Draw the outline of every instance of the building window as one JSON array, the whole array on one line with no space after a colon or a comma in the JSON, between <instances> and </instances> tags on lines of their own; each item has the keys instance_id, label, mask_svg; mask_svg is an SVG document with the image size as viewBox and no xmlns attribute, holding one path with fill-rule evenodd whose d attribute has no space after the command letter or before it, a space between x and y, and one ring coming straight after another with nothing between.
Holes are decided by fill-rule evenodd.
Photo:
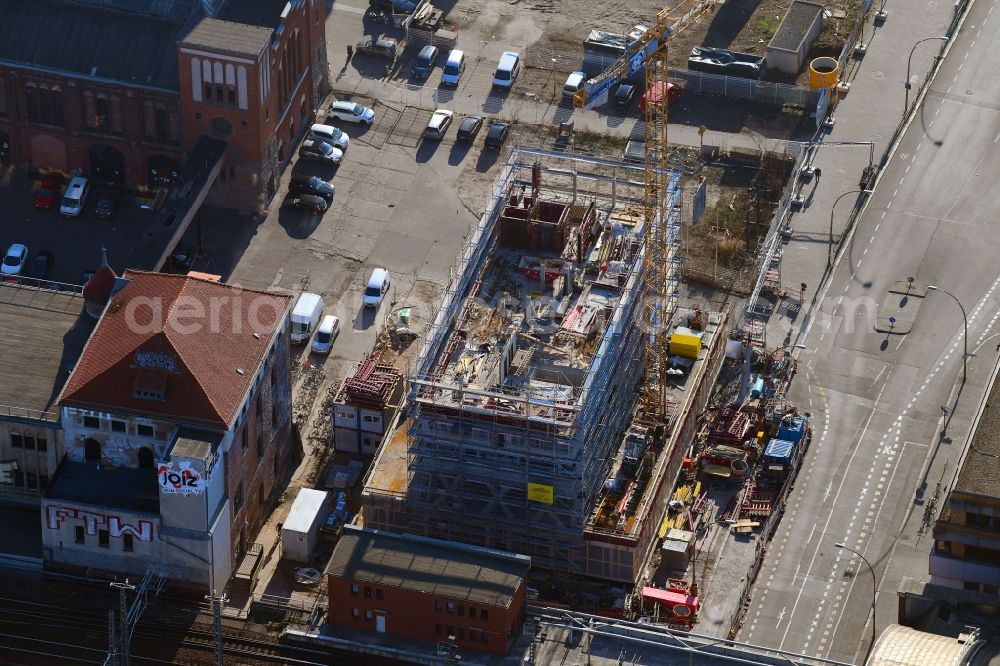
<instances>
[{"instance_id":1,"label":"building window","mask_svg":"<svg viewBox=\"0 0 1000 666\"><path fill-rule=\"evenodd\" d=\"M480 609L480 620L483 621L487 621L488 619L488 611L485 609Z\"/></svg>"},{"instance_id":2,"label":"building window","mask_svg":"<svg viewBox=\"0 0 1000 666\"><path fill-rule=\"evenodd\" d=\"M480 640L481 644L488 644L488 634L484 631L480 633Z\"/></svg>"},{"instance_id":3,"label":"building window","mask_svg":"<svg viewBox=\"0 0 1000 666\"><path fill-rule=\"evenodd\" d=\"M100 429L100 422L99 418L91 416L83 416L83 427L91 429Z\"/></svg>"},{"instance_id":4,"label":"building window","mask_svg":"<svg viewBox=\"0 0 1000 666\"><path fill-rule=\"evenodd\" d=\"M21 435L17 433L10 433L11 448L23 448L23 439Z\"/></svg>"},{"instance_id":5,"label":"building window","mask_svg":"<svg viewBox=\"0 0 1000 666\"><path fill-rule=\"evenodd\" d=\"M27 489L32 490L37 489L37 474L34 472L26 472L26 485Z\"/></svg>"},{"instance_id":6,"label":"building window","mask_svg":"<svg viewBox=\"0 0 1000 666\"><path fill-rule=\"evenodd\" d=\"M443 610L442 602L439 600L435 600L434 603L434 607L435 611L440 612Z\"/></svg>"},{"instance_id":7,"label":"building window","mask_svg":"<svg viewBox=\"0 0 1000 666\"><path fill-rule=\"evenodd\" d=\"M111 423L111 431L116 432L123 433L127 431L127 427L126 422L122 421L112 420Z\"/></svg>"},{"instance_id":8,"label":"building window","mask_svg":"<svg viewBox=\"0 0 1000 666\"><path fill-rule=\"evenodd\" d=\"M134 539L133 535L129 533L125 533L123 536L123 551L128 552L134 552Z\"/></svg>"},{"instance_id":9,"label":"building window","mask_svg":"<svg viewBox=\"0 0 1000 666\"><path fill-rule=\"evenodd\" d=\"M7 103L6 86L6 82L4 79L0 79L0 115L7 116Z\"/></svg>"},{"instance_id":10,"label":"building window","mask_svg":"<svg viewBox=\"0 0 1000 666\"><path fill-rule=\"evenodd\" d=\"M951 555L951 542L943 540L935 540L934 549L936 553L944 555Z\"/></svg>"},{"instance_id":11,"label":"building window","mask_svg":"<svg viewBox=\"0 0 1000 666\"><path fill-rule=\"evenodd\" d=\"M60 126L64 126L63 101L61 89L54 85L38 84L30 81L26 86L25 94L28 120L32 122Z\"/></svg>"},{"instance_id":12,"label":"building window","mask_svg":"<svg viewBox=\"0 0 1000 666\"><path fill-rule=\"evenodd\" d=\"M364 589L364 594L365 598L371 598L372 594L372 588L367 586Z\"/></svg>"},{"instance_id":13,"label":"building window","mask_svg":"<svg viewBox=\"0 0 1000 666\"><path fill-rule=\"evenodd\" d=\"M360 612L359 608L352 608L352 617L357 620L360 616Z\"/></svg>"},{"instance_id":14,"label":"building window","mask_svg":"<svg viewBox=\"0 0 1000 666\"><path fill-rule=\"evenodd\" d=\"M98 530L99 546L103 548L109 548L110 543L109 534L108 530Z\"/></svg>"},{"instance_id":15,"label":"building window","mask_svg":"<svg viewBox=\"0 0 1000 666\"><path fill-rule=\"evenodd\" d=\"M455 631L453 626L448 624L447 629L447 634L449 638L455 635Z\"/></svg>"},{"instance_id":16,"label":"building window","mask_svg":"<svg viewBox=\"0 0 1000 666\"><path fill-rule=\"evenodd\" d=\"M48 474L39 474L39 486L40 490L44 490L48 487L50 479Z\"/></svg>"},{"instance_id":17,"label":"building window","mask_svg":"<svg viewBox=\"0 0 1000 666\"><path fill-rule=\"evenodd\" d=\"M998 586L994 585L987 584L983 584L982 588L982 592L988 594L996 595L998 592Z\"/></svg>"},{"instance_id":18,"label":"building window","mask_svg":"<svg viewBox=\"0 0 1000 666\"><path fill-rule=\"evenodd\" d=\"M241 481L238 486L234 505L237 513L241 509L244 503L244 493L243 482Z\"/></svg>"},{"instance_id":19,"label":"building window","mask_svg":"<svg viewBox=\"0 0 1000 666\"><path fill-rule=\"evenodd\" d=\"M143 437L151 438L155 437L155 429L152 425L138 424L137 427L137 432L138 436Z\"/></svg>"},{"instance_id":20,"label":"building window","mask_svg":"<svg viewBox=\"0 0 1000 666\"><path fill-rule=\"evenodd\" d=\"M460 640L464 640L465 636L465 633L464 628L458 626L457 631L457 638Z\"/></svg>"},{"instance_id":21,"label":"building window","mask_svg":"<svg viewBox=\"0 0 1000 666\"><path fill-rule=\"evenodd\" d=\"M40 435L35 439L37 451L42 452L47 452L47 440L45 435Z\"/></svg>"},{"instance_id":22,"label":"building window","mask_svg":"<svg viewBox=\"0 0 1000 666\"><path fill-rule=\"evenodd\" d=\"M209 82L205 82L204 87L204 97L206 101L211 101L212 99L213 85Z\"/></svg>"},{"instance_id":23,"label":"building window","mask_svg":"<svg viewBox=\"0 0 1000 666\"><path fill-rule=\"evenodd\" d=\"M376 589L376 599L379 600L384 600L384 590L382 589Z\"/></svg>"},{"instance_id":24,"label":"building window","mask_svg":"<svg viewBox=\"0 0 1000 666\"><path fill-rule=\"evenodd\" d=\"M963 583L963 589L966 591L973 591L977 592L980 591L980 587L979 583L967 581Z\"/></svg>"},{"instance_id":25,"label":"building window","mask_svg":"<svg viewBox=\"0 0 1000 666\"><path fill-rule=\"evenodd\" d=\"M478 630L474 628L470 628L468 634L469 632L469 640L475 643L478 639Z\"/></svg>"},{"instance_id":26,"label":"building window","mask_svg":"<svg viewBox=\"0 0 1000 666\"><path fill-rule=\"evenodd\" d=\"M356 596L359 592L359 585L356 583L352 583L351 586L351 594Z\"/></svg>"},{"instance_id":27,"label":"building window","mask_svg":"<svg viewBox=\"0 0 1000 666\"><path fill-rule=\"evenodd\" d=\"M35 450L35 441L33 436L29 434L23 434L23 448L26 450Z\"/></svg>"},{"instance_id":28,"label":"building window","mask_svg":"<svg viewBox=\"0 0 1000 666\"><path fill-rule=\"evenodd\" d=\"M231 106L236 106L236 89L234 85L227 85L227 103Z\"/></svg>"},{"instance_id":29,"label":"building window","mask_svg":"<svg viewBox=\"0 0 1000 666\"><path fill-rule=\"evenodd\" d=\"M434 634L438 635L442 635L443 633L443 628L442 624L435 624Z\"/></svg>"},{"instance_id":30,"label":"building window","mask_svg":"<svg viewBox=\"0 0 1000 666\"><path fill-rule=\"evenodd\" d=\"M371 610L366 608L365 613L365 619L369 621L372 620L373 615Z\"/></svg>"},{"instance_id":31,"label":"building window","mask_svg":"<svg viewBox=\"0 0 1000 666\"><path fill-rule=\"evenodd\" d=\"M83 525L78 525L74 527L75 537L75 543L80 544L85 544L85 533Z\"/></svg>"},{"instance_id":32,"label":"building window","mask_svg":"<svg viewBox=\"0 0 1000 666\"><path fill-rule=\"evenodd\" d=\"M20 469L14 470L14 483L15 487L22 488L25 486L24 473Z\"/></svg>"},{"instance_id":33,"label":"building window","mask_svg":"<svg viewBox=\"0 0 1000 666\"><path fill-rule=\"evenodd\" d=\"M455 609L455 607L454 603L448 601L447 606L447 612L449 613L453 613ZM451 633L453 632L448 632Z\"/></svg>"},{"instance_id":34,"label":"building window","mask_svg":"<svg viewBox=\"0 0 1000 666\"><path fill-rule=\"evenodd\" d=\"M245 425L242 431L241 440L242 451L245 453L248 450L249 444L248 427Z\"/></svg>"}]
</instances>

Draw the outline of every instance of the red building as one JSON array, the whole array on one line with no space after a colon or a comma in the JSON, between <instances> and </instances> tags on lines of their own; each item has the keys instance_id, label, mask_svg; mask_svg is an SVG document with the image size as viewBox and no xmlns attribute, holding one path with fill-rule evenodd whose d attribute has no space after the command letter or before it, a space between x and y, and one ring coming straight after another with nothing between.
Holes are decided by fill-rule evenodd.
<instances>
[{"instance_id":1,"label":"red building","mask_svg":"<svg viewBox=\"0 0 1000 666\"><path fill-rule=\"evenodd\" d=\"M255 211L274 194L279 170L292 154L289 146L301 136L327 85L324 7L321 0L177 0L166 4L135 0L0 0L4 21L0 22L0 164L33 171L83 174L96 181L138 187L168 185L202 135L226 141L225 164L207 199L208 203Z\"/></svg>"},{"instance_id":2,"label":"red building","mask_svg":"<svg viewBox=\"0 0 1000 666\"><path fill-rule=\"evenodd\" d=\"M128 271L116 282L98 323L59 398L66 453L42 500L42 541L47 568L140 575L149 567L181 587L220 591L249 548L277 498L296 458L292 433L288 321L289 297L178 275Z\"/></svg>"},{"instance_id":3,"label":"red building","mask_svg":"<svg viewBox=\"0 0 1000 666\"><path fill-rule=\"evenodd\" d=\"M526 616L526 579L531 563L527 556L417 536L365 529L346 525L326 569L329 599L328 621L333 624L415 640L446 645L451 642L458 654L469 651L506 655L520 631Z\"/></svg>"}]
</instances>

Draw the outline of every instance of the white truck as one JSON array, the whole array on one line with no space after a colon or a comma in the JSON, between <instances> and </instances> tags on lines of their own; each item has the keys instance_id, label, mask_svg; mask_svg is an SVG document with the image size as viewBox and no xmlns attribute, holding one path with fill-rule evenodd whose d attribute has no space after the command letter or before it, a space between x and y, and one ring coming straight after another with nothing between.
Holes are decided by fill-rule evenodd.
<instances>
[{"instance_id":1,"label":"white truck","mask_svg":"<svg viewBox=\"0 0 1000 666\"><path fill-rule=\"evenodd\" d=\"M294 307L290 318L291 326L291 343L296 344L301 344L307 341L318 324L322 316L324 304L322 298L317 294L304 292L299 297Z\"/></svg>"}]
</instances>

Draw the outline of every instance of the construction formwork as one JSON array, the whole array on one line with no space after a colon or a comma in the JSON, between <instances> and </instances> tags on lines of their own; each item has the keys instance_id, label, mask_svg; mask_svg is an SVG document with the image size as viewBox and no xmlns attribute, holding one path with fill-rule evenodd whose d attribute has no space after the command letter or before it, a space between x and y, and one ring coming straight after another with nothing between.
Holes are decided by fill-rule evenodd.
<instances>
[{"instance_id":1,"label":"construction formwork","mask_svg":"<svg viewBox=\"0 0 1000 666\"><path fill-rule=\"evenodd\" d=\"M571 203L595 203L603 224L619 206L641 205L643 167L604 160L516 149L494 186L493 199L465 247L450 287L415 367L408 374L408 408L400 427L407 428L407 479L404 497L380 497L376 488L366 488L366 507L380 508L365 514L366 525L381 527L378 518L394 500L404 499L407 531L527 554L538 567L585 574L583 531L599 497L609 461L613 459L631 419L642 372L643 253L640 248L633 255L614 308L586 366L565 382L572 389L572 398L555 401L526 392L506 392L496 386L469 386L441 372L441 359L451 356L448 346L469 311L468 302L475 297L498 247L501 232L498 223L512 193L533 183L525 176L540 165L546 182L546 196ZM677 177L672 176L669 198L678 201ZM671 204L669 225L676 226L679 206ZM642 240L642 224L635 229L636 238Z\"/></svg>"}]
</instances>

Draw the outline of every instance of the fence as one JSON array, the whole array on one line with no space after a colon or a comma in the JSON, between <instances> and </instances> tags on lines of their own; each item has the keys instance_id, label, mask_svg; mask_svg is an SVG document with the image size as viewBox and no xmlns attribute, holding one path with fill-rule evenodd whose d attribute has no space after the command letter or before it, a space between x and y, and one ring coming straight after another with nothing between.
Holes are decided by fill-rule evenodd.
<instances>
[{"instance_id":1,"label":"fence","mask_svg":"<svg viewBox=\"0 0 1000 666\"><path fill-rule=\"evenodd\" d=\"M685 91L706 95L711 95L734 99L743 99L761 103L799 106L808 109L815 108L819 100L819 91L804 87L731 76L720 75L697 71L671 69L668 74L672 79L684 81Z\"/></svg>"}]
</instances>

